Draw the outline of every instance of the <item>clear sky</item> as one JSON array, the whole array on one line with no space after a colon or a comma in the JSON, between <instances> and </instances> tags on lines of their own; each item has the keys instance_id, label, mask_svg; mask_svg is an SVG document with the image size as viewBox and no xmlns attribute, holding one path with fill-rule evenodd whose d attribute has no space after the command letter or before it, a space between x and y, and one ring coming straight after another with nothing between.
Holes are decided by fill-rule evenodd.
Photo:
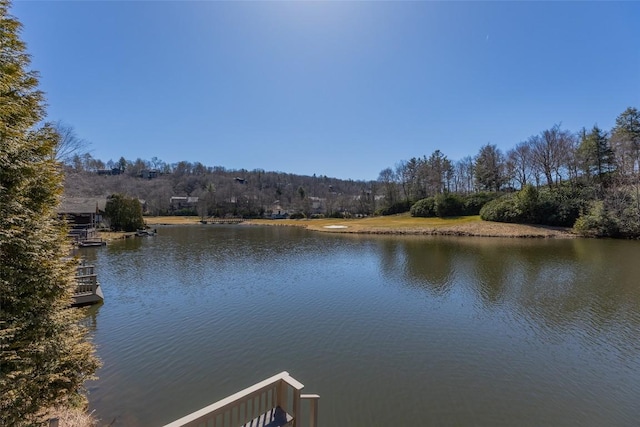
<instances>
[{"instance_id":1,"label":"clear sky","mask_svg":"<svg viewBox=\"0 0 640 427\"><path fill-rule=\"evenodd\" d=\"M143 1L14 1L12 12L24 25L22 36L33 58L32 68L41 72L41 89L46 92L49 120L61 120L74 127L78 135L91 143L92 155L102 161L157 157L169 163L185 160L232 169L255 169L356 179L376 179L380 170L412 157L428 156L438 148L453 161L477 153L482 144L491 143L506 151L521 141L557 123L572 131L597 124L608 131L618 115L631 105L640 109L640 2L265 2Z\"/></svg>"}]
</instances>

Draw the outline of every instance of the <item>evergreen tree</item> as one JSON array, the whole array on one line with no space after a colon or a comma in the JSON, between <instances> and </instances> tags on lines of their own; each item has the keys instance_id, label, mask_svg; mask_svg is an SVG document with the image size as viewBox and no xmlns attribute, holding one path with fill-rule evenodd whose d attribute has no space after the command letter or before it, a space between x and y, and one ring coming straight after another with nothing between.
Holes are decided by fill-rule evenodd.
<instances>
[{"instance_id":1,"label":"evergreen tree","mask_svg":"<svg viewBox=\"0 0 640 427\"><path fill-rule=\"evenodd\" d=\"M82 388L86 379L91 378L98 365L92 345L85 340L84 330L78 324L79 311L69 308L75 285L73 263L64 259L69 253L63 224L55 217L62 189L61 169L55 158L59 136L51 125L37 127L44 116L43 94L37 89L38 75L27 69L30 59L19 36L21 24L9 14L9 0L0 0L0 426L34 425L43 409L56 405L68 405L82 401Z\"/></svg>"},{"instance_id":2,"label":"evergreen tree","mask_svg":"<svg viewBox=\"0 0 640 427\"><path fill-rule=\"evenodd\" d=\"M441 194L449 191L449 185L453 172L453 167L451 161L439 150L437 150L425 161L426 173L427 194L432 195Z\"/></svg>"},{"instance_id":3,"label":"evergreen tree","mask_svg":"<svg viewBox=\"0 0 640 427\"><path fill-rule=\"evenodd\" d=\"M629 107L616 118L616 124L612 131L612 141L621 166L624 172L634 174L640 172L640 112L637 108Z\"/></svg>"},{"instance_id":4,"label":"evergreen tree","mask_svg":"<svg viewBox=\"0 0 640 427\"><path fill-rule=\"evenodd\" d=\"M109 218L112 229L119 231L123 231L128 232L135 231L144 227L144 222L141 204L137 198L132 198L119 194L114 194L108 198L105 210L105 216Z\"/></svg>"},{"instance_id":5,"label":"evergreen tree","mask_svg":"<svg viewBox=\"0 0 640 427\"><path fill-rule=\"evenodd\" d=\"M495 145L487 144L480 149L475 159L474 166L474 174L478 188L490 191L499 191L508 180L505 173L505 160L501 151Z\"/></svg>"},{"instance_id":6,"label":"evergreen tree","mask_svg":"<svg viewBox=\"0 0 640 427\"><path fill-rule=\"evenodd\" d=\"M615 162L613 150L611 148L606 133L596 126L589 133L583 130L580 138L580 144L578 148L578 154L582 168L587 177L596 177L601 184L605 175L615 169Z\"/></svg>"}]
</instances>

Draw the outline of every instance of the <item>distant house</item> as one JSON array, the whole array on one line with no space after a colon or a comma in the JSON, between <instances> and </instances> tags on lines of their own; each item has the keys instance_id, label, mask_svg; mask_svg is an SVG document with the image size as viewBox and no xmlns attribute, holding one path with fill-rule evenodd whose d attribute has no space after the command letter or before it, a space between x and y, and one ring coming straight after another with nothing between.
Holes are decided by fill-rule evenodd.
<instances>
[{"instance_id":1,"label":"distant house","mask_svg":"<svg viewBox=\"0 0 640 427\"><path fill-rule=\"evenodd\" d=\"M285 219L289 217L289 213L287 210L283 209L281 205L279 200L277 200L272 204L271 209L271 213L270 218L273 219Z\"/></svg>"},{"instance_id":2,"label":"distant house","mask_svg":"<svg viewBox=\"0 0 640 427\"><path fill-rule=\"evenodd\" d=\"M234 178L234 181L241 184L245 184L247 183L245 179L239 177L235 177L237 178Z\"/></svg>"},{"instance_id":3,"label":"distant house","mask_svg":"<svg viewBox=\"0 0 640 427\"><path fill-rule=\"evenodd\" d=\"M98 169L96 172L97 175L120 175L122 172L123 171L119 168L114 168L110 169Z\"/></svg>"},{"instance_id":4,"label":"distant house","mask_svg":"<svg viewBox=\"0 0 640 427\"><path fill-rule=\"evenodd\" d=\"M317 197L312 196L308 197L311 206L310 206L313 213L322 213L324 210L325 199Z\"/></svg>"},{"instance_id":5,"label":"distant house","mask_svg":"<svg viewBox=\"0 0 640 427\"><path fill-rule=\"evenodd\" d=\"M157 178L160 174L159 170L153 169L149 169L151 170L146 169L142 169L139 174L139 177L145 179L152 179Z\"/></svg>"},{"instance_id":6,"label":"distant house","mask_svg":"<svg viewBox=\"0 0 640 427\"><path fill-rule=\"evenodd\" d=\"M67 221L69 228L69 236L78 242L96 237L96 228L102 222L107 200L106 198L86 198L64 197L57 211L59 217Z\"/></svg>"},{"instance_id":7,"label":"distant house","mask_svg":"<svg viewBox=\"0 0 640 427\"><path fill-rule=\"evenodd\" d=\"M182 196L174 196L170 198L170 210L175 211L183 209L196 209L199 199L198 197Z\"/></svg>"}]
</instances>

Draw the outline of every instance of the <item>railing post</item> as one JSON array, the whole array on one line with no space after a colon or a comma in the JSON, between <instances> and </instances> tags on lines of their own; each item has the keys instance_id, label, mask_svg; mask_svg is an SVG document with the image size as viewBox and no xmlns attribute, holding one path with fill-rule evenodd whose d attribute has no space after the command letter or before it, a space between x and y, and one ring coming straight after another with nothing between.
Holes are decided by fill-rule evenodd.
<instances>
[{"instance_id":1,"label":"railing post","mask_svg":"<svg viewBox=\"0 0 640 427\"><path fill-rule=\"evenodd\" d=\"M288 411L288 400L287 385L285 381L279 380L277 388L276 406L280 406L283 410Z\"/></svg>"},{"instance_id":2,"label":"railing post","mask_svg":"<svg viewBox=\"0 0 640 427\"><path fill-rule=\"evenodd\" d=\"M320 396L316 394L303 394L300 399L310 400L310 421L309 427L317 427L318 414L318 410L319 400Z\"/></svg>"},{"instance_id":3,"label":"railing post","mask_svg":"<svg viewBox=\"0 0 640 427\"><path fill-rule=\"evenodd\" d=\"M299 419L301 414L300 399L301 393L300 395L300 390L294 388L293 391L293 402L294 420L293 427L300 427L301 423Z\"/></svg>"}]
</instances>

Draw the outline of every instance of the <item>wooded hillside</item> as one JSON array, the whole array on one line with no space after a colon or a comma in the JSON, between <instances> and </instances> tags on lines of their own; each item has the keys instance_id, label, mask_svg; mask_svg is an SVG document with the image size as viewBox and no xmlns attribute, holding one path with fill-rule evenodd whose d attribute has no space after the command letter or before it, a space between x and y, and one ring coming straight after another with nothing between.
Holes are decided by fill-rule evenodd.
<instances>
[{"instance_id":1,"label":"wooded hillside","mask_svg":"<svg viewBox=\"0 0 640 427\"><path fill-rule=\"evenodd\" d=\"M305 176L260 170L229 170L186 161L168 164L156 158L102 162L87 154L70 156L66 162L65 193L70 196L104 196L119 193L144 200L147 213L154 215L176 214L208 216L275 217L286 216L352 216L406 212L418 201L422 201L412 212L420 216L448 216L476 214L487 204L482 217L489 220L571 226L580 218L579 227L585 234L629 237L640 235L640 111L630 106L617 117L615 126L607 132L596 125L573 132L556 125L518 143L505 153L493 144L483 145L476 154L456 161L451 160L439 149L430 155L398 161L394 166L383 169L375 181L356 181L318 176ZM185 203L172 202L178 195ZM522 195L515 194L526 189Z\"/></svg>"},{"instance_id":2,"label":"wooded hillside","mask_svg":"<svg viewBox=\"0 0 640 427\"><path fill-rule=\"evenodd\" d=\"M171 165L139 159L133 162L124 160L115 168L103 169L104 163L85 157L88 161L77 162L66 167L65 196L104 196L119 193L145 200L147 212L152 215L181 214L190 214L222 216L226 215L252 217L281 213L303 212L308 215L315 214L331 215L346 212L354 214L372 214L377 207L373 196L377 190L377 182L344 180L322 176L305 176L260 170L227 170L221 167L207 167L198 162L192 163L184 161ZM173 196L198 197L197 205L177 210L169 202Z\"/></svg>"}]
</instances>

